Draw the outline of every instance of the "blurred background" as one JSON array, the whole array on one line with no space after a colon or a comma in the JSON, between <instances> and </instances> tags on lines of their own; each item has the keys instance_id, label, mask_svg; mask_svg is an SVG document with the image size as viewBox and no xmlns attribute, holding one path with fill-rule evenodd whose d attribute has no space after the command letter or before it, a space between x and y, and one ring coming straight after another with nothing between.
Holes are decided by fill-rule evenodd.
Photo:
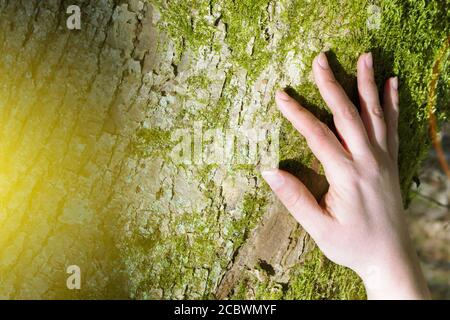
<instances>
[{"instance_id":1,"label":"blurred background","mask_svg":"<svg viewBox=\"0 0 450 320\"><path fill-rule=\"evenodd\" d=\"M450 181L439 162L437 154L433 147L429 153L428 158L423 162L419 177L419 184L413 187L413 199L409 207L410 214L408 215L411 233L414 241L428 282L434 299L445 299L450 300ZM450 123L446 123L442 128L441 133L441 144L446 156L447 163L450 163Z\"/></svg>"}]
</instances>

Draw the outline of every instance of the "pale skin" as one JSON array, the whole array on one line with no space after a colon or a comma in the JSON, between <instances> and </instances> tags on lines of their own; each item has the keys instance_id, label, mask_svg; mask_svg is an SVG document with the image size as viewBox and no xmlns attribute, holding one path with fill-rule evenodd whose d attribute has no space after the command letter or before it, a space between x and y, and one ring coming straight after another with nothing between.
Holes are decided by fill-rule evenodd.
<instances>
[{"instance_id":1,"label":"pale skin","mask_svg":"<svg viewBox=\"0 0 450 320\"><path fill-rule=\"evenodd\" d=\"M326 54L322 53L315 58L312 66L315 81L324 100L331 110L339 138L323 123L282 90L276 93L276 102L281 112L305 138L311 150L323 166L330 188L319 203L299 179L287 172L277 169L261 172L264 178L283 204L310 235L325 255L334 262L352 269L362 278L369 299L429 299L430 295L414 249L409 236L402 203L397 162L399 145L397 129L399 110L398 81L396 77L388 79L384 87L383 101L380 101L374 78L372 53L361 54L357 64L357 80L361 111L361 115L336 80L326 58Z\"/></svg>"}]
</instances>

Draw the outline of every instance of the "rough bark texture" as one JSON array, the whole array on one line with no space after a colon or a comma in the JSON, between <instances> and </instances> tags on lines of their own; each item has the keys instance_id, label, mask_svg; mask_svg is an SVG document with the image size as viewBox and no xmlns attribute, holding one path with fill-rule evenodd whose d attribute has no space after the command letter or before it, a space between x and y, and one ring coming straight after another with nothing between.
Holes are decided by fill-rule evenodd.
<instances>
[{"instance_id":1,"label":"rough bark texture","mask_svg":"<svg viewBox=\"0 0 450 320\"><path fill-rule=\"evenodd\" d=\"M265 0L128 1L0 0L0 297L7 298L364 298L364 292L358 278L350 271L334 265L322 257L304 231L275 200L258 174L263 159L252 162L251 144L237 138L224 153L211 160L212 145L199 151L195 140L200 129L216 138L225 132L238 134L243 129L257 129L263 133L259 153L279 145L280 165L298 174L318 198L328 188L319 165L301 138L277 113L273 100L274 90L285 86L324 121L331 123L330 116L312 83L310 65L313 57L321 50L330 50L329 56L338 77L350 95L356 99L354 65L360 51L374 51L379 85L387 75L399 74L401 83L401 177L405 196L427 145L428 85L435 56L443 44L449 29L448 2L404 1L375 2L381 10L380 26L374 29L367 22L374 18L365 1L323 1ZM448 54L444 55L435 109L440 120L448 113ZM174 161L173 149L180 144L171 135L180 128L193 152L190 164ZM82 30L72 31L66 29L66 7L77 3L82 9ZM82 290L66 289L66 267L77 264L82 270Z\"/></svg>"}]
</instances>

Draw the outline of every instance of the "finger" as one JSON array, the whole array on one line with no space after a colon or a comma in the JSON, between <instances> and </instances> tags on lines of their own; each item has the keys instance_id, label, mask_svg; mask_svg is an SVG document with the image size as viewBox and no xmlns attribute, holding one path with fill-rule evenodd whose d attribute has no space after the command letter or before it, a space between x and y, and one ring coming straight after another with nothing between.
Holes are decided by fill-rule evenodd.
<instances>
[{"instance_id":1,"label":"finger","mask_svg":"<svg viewBox=\"0 0 450 320\"><path fill-rule=\"evenodd\" d=\"M350 159L349 155L344 149L335 135L324 123L320 121L311 113L300 105L296 100L292 98L284 91L277 91L276 98L277 105L282 113L305 138L311 150L322 164L327 172L332 172L332 166L336 167L345 158Z\"/></svg>"},{"instance_id":2,"label":"finger","mask_svg":"<svg viewBox=\"0 0 450 320\"><path fill-rule=\"evenodd\" d=\"M322 52L316 58L313 63L313 70L315 81L324 100L331 110L333 114L335 124L352 154L363 154L369 151L369 142L366 131L356 108L347 96L344 90L337 82L329 65L325 54Z\"/></svg>"},{"instance_id":3,"label":"finger","mask_svg":"<svg viewBox=\"0 0 450 320\"><path fill-rule=\"evenodd\" d=\"M391 157L397 163L399 145L398 130L399 107L398 84L398 77L393 77L388 80L385 85L384 92L384 97L383 102L386 121L387 135L387 140L388 150Z\"/></svg>"},{"instance_id":4,"label":"finger","mask_svg":"<svg viewBox=\"0 0 450 320\"><path fill-rule=\"evenodd\" d=\"M387 152L386 125L384 119L384 114L380 104L378 92L374 77L373 58L371 52L360 56L357 65L357 75L358 89L361 107L361 117L366 129L370 141L373 145L378 147Z\"/></svg>"},{"instance_id":5,"label":"finger","mask_svg":"<svg viewBox=\"0 0 450 320\"><path fill-rule=\"evenodd\" d=\"M294 217L314 239L315 238L320 237L327 225L330 222L331 218L325 214L310 191L294 176L287 172L276 169L262 172L262 175L273 191L284 205Z\"/></svg>"}]
</instances>

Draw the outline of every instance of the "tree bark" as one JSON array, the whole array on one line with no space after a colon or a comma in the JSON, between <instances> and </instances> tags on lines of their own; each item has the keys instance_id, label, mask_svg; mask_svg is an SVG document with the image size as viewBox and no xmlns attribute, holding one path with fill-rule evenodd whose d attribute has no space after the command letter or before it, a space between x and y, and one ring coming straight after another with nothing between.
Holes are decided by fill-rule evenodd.
<instances>
[{"instance_id":1,"label":"tree bark","mask_svg":"<svg viewBox=\"0 0 450 320\"><path fill-rule=\"evenodd\" d=\"M383 79L394 73L400 75L402 103L401 132L401 175L405 199L421 157L427 149L427 86L432 75L430 71L449 26L445 18L447 2L418 5L415 1L379 3L382 21L364 1L329 1L325 4L290 0L218 0L174 1L154 0L0 1L0 298L135 298L139 299L228 298L365 298L359 279L350 271L328 262L317 250L308 236L272 195L258 173L262 167L277 164L297 174L319 199L328 187L320 166L302 139L279 115L272 99L276 88L287 87L306 106L331 126L330 115L312 83L310 63L317 52L327 49L336 75L355 101L355 63L359 52L373 49L380 88ZM67 6L77 4L82 10L81 30L67 30ZM81 290L69 290L66 285L69 265L79 265L81 272ZM442 81L438 97L448 97L448 85ZM441 119L447 114L444 103L435 106ZM448 80L448 70L441 77Z\"/></svg>"}]
</instances>

